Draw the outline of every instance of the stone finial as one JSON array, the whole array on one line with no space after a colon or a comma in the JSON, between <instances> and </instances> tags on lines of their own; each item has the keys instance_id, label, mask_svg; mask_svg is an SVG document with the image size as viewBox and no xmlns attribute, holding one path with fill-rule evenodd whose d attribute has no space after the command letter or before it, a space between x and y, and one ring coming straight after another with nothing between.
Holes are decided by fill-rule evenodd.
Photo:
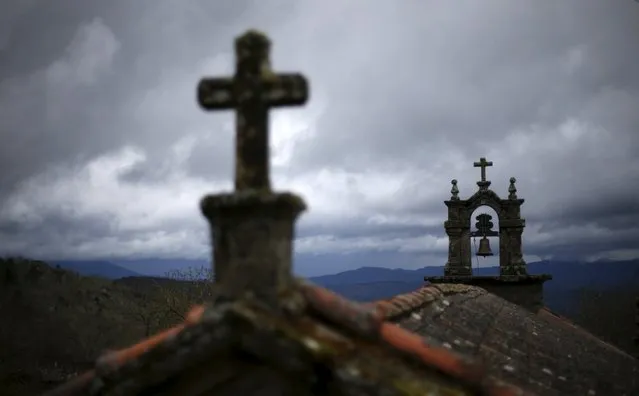
<instances>
[{"instance_id":1,"label":"stone finial","mask_svg":"<svg viewBox=\"0 0 639 396\"><path fill-rule=\"evenodd\" d=\"M306 207L302 198L290 193L273 193L270 188L268 140L268 108L273 107L303 105L308 98L308 85L305 77L299 74L276 74L271 71L269 59L270 41L264 34L250 31L236 39L236 70L234 78L206 78L201 80L198 86L198 102L206 110L236 109L235 193L205 196L201 202L201 210L210 223L215 277L221 296L232 299L250 297L272 306L279 306L281 294L292 285L292 250L295 220Z\"/></svg>"},{"instance_id":2,"label":"stone finial","mask_svg":"<svg viewBox=\"0 0 639 396\"><path fill-rule=\"evenodd\" d=\"M457 201L458 199L459 201L459 190L458 185L457 187L458 182L456 179L452 179L451 182L452 186L451 191L451 200Z\"/></svg>"},{"instance_id":3,"label":"stone finial","mask_svg":"<svg viewBox=\"0 0 639 396\"><path fill-rule=\"evenodd\" d=\"M516 194L517 190L516 185L515 187L516 179L515 177L511 177L509 181L510 181L510 184L508 190L509 194L508 198L511 200L515 200L518 198Z\"/></svg>"}]
</instances>

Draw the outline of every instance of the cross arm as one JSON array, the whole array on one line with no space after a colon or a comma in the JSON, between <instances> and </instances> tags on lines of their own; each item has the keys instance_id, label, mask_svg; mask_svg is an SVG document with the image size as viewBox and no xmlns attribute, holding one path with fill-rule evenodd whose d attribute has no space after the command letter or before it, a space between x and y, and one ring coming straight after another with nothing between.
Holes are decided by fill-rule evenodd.
<instances>
[{"instance_id":1,"label":"cross arm","mask_svg":"<svg viewBox=\"0 0 639 396\"><path fill-rule=\"evenodd\" d=\"M474 167L482 167L493 166L493 162L491 161L480 161L478 162L474 162Z\"/></svg>"},{"instance_id":2,"label":"cross arm","mask_svg":"<svg viewBox=\"0 0 639 396\"><path fill-rule=\"evenodd\" d=\"M309 93L307 79L302 75L297 73L283 74L274 74L266 71L261 77L235 80L228 78L203 78L198 85L198 102L202 108L209 110L224 109L232 109L239 105L238 97L246 100L257 99L269 107L279 107L305 104L308 99Z\"/></svg>"},{"instance_id":3,"label":"cross arm","mask_svg":"<svg viewBox=\"0 0 639 396\"><path fill-rule=\"evenodd\" d=\"M304 105L308 99L309 93L307 79L302 75L295 72L290 74L271 74L263 77L264 89L262 92L262 100L271 107L289 106L296 105Z\"/></svg>"},{"instance_id":4,"label":"cross arm","mask_svg":"<svg viewBox=\"0 0 639 396\"><path fill-rule=\"evenodd\" d=\"M222 109L232 109L237 105L234 93L234 83L232 79L226 78L204 78L199 83L197 89L197 96L198 102L202 108L209 110Z\"/></svg>"}]
</instances>

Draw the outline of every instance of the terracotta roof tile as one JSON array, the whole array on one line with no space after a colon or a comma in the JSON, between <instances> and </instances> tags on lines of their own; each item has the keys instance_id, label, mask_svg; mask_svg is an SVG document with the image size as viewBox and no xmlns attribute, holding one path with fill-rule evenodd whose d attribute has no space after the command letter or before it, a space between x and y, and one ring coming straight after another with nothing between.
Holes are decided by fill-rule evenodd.
<instances>
[{"instance_id":1,"label":"terracotta roof tile","mask_svg":"<svg viewBox=\"0 0 639 396\"><path fill-rule=\"evenodd\" d=\"M380 326L383 318L378 312L373 305L363 305L347 300L328 290L313 285L309 283L301 283L301 290L311 308L326 319L341 326L346 329L352 331L361 337L374 338L378 335Z\"/></svg>"},{"instance_id":2,"label":"terracotta roof tile","mask_svg":"<svg viewBox=\"0 0 639 396\"><path fill-rule=\"evenodd\" d=\"M385 319L393 319L398 317L407 315L426 305L436 301L440 302L444 305L448 302L443 297L453 294L462 294L472 292L483 292L483 290L474 286L457 284L436 284L432 285L426 285L414 291L403 294L397 295L388 299L376 301L370 304L376 307Z\"/></svg>"},{"instance_id":3,"label":"terracotta roof tile","mask_svg":"<svg viewBox=\"0 0 639 396\"><path fill-rule=\"evenodd\" d=\"M350 368L355 363L348 357L363 354L374 345L384 346L462 385L488 396L531 395L523 389L536 391L540 395L565 395L609 392L610 396L620 389L638 389L624 379L639 371L637 362L545 308L536 315L473 286L440 284L427 286L386 300L365 304L350 301L330 291L306 282L299 282L299 289L306 302L308 318L296 325L307 335L303 344L311 350L320 346L317 342L327 342L349 354L337 359ZM215 312L215 308L194 307L184 323L125 349L107 354L97 361L96 371L85 374L48 396L86 394L86 388L98 377L126 366L134 367L137 360L179 337L189 339L183 332L202 325L207 312ZM592 353L611 367L600 364L589 365L588 357ZM250 310L243 310L250 316Z\"/></svg>"},{"instance_id":4,"label":"terracotta roof tile","mask_svg":"<svg viewBox=\"0 0 639 396\"><path fill-rule=\"evenodd\" d=\"M204 306L194 306L188 314L184 323L166 330L148 338L130 347L118 351L108 352L99 358L97 364L101 366L111 366L115 367L120 366L129 361L135 359L174 336L184 329L186 326L198 323L204 311Z\"/></svg>"},{"instance_id":5,"label":"terracotta roof tile","mask_svg":"<svg viewBox=\"0 0 639 396\"><path fill-rule=\"evenodd\" d=\"M448 294L456 292L462 293L478 289L471 286L459 285L460 287L447 285L425 286L413 292L396 296L390 300L382 301L372 304L361 304L350 301L324 288L305 283L302 287L312 309L333 322L358 334L369 338L377 336L383 341L397 350L417 358L424 364L448 375L462 382L479 387L486 387L487 395L524 395L524 390L502 383L498 383L487 377L481 366L477 365L446 349L429 345L424 338L417 335L385 320L388 316L395 316L424 305Z\"/></svg>"}]
</instances>

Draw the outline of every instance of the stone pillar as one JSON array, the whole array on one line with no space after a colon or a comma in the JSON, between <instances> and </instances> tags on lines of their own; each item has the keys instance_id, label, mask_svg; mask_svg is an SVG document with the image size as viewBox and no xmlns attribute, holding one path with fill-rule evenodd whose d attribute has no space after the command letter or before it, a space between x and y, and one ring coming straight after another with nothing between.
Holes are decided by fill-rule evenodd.
<instances>
[{"instance_id":1,"label":"stone pillar","mask_svg":"<svg viewBox=\"0 0 639 396\"><path fill-rule=\"evenodd\" d=\"M527 273L526 264L523 258L522 245L522 237L523 227L513 227L515 228L500 227L500 275L526 275Z\"/></svg>"},{"instance_id":2,"label":"stone pillar","mask_svg":"<svg viewBox=\"0 0 639 396\"><path fill-rule=\"evenodd\" d=\"M472 268L468 258L469 250L465 243L468 238L468 226L464 223L465 213L464 209L465 205L465 201L452 199L454 200L444 201L448 208L448 219L444 224L445 230L449 240L449 248L448 259L444 271L446 276L472 276Z\"/></svg>"},{"instance_id":3,"label":"stone pillar","mask_svg":"<svg viewBox=\"0 0 639 396\"><path fill-rule=\"evenodd\" d=\"M468 273L468 274L472 275L472 262L474 254L474 251L471 244L471 238L470 234L471 230L469 226L467 226L462 228L461 245L462 246L461 253L461 265Z\"/></svg>"},{"instance_id":4,"label":"stone pillar","mask_svg":"<svg viewBox=\"0 0 639 396\"><path fill-rule=\"evenodd\" d=\"M215 265L215 276L221 295L230 298L239 298L248 295L267 303L276 303L280 294L292 284L292 245L294 238L294 227L296 219L306 206L301 198L293 194L252 190L231 194L223 194L207 196L201 202L202 213L209 220L213 249L213 261Z\"/></svg>"},{"instance_id":5,"label":"stone pillar","mask_svg":"<svg viewBox=\"0 0 639 396\"><path fill-rule=\"evenodd\" d=\"M500 219L500 275L527 275L526 263L523 258L522 241L522 235L525 224L525 220L520 218L514 219Z\"/></svg>"},{"instance_id":6,"label":"stone pillar","mask_svg":"<svg viewBox=\"0 0 639 396\"><path fill-rule=\"evenodd\" d=\"M526 264L523 258L522 241L522 235L525 225L525 220L520 217L521 209L524 199L518 199L513 191L511 191L509 199L500 201L501 209L499 218L500 234L500 274L506 276L527 275L527 271ZM514 178L511 178L511 190L515 188L512 186Z\"/></svg>"},{"instance_id":7,"label":"stone pillar","mask_svg":"<svg viewBox=\"0 0 639 396\"><path fill-rule=\"evenodd\" d=\"M444 270L445 276L468 276L472 275L470 267L466 267L463 262L462 247L463 243L462 236L462 228L446 228L446 232L449 238L449 253L447 262Z\"/></svg>"},{"instance_id":8,"label":"stone pillar","mask_svg":"<svg viewBox=\"0 0 639 396\"><path fill-rule=\"evenodd\" d=\"M500 225L499 232L499 257L500 275L504 275L505 269L509 266L510 260L510 251L508 242L509 242L508 228L502 227Z\"/></svg>"}]
</instances>

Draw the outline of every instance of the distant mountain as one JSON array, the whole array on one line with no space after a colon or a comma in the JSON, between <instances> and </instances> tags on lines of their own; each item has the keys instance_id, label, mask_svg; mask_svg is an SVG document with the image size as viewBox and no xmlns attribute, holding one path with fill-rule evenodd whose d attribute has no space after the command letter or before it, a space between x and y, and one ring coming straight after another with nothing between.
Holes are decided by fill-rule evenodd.
<instances>
[{"instance_id":1,"label":"distant mountain","mask_svg":"<svg viewBox=\"0 0 639 396\"><path fill-rule=\"evenodd\" d=\"M443 267L426 267L416 270L398 269L394 269L379 267L362 267L357 269L342 272L335 274L314 277L309 278L314 282L323 286L329 286L350 284L386 282L390 281L397 282L412 282L419 281L423 283L423 276L440 275L443 271Z\"/></svg>"},{"instance_id":2,"label":"distant mountain","mask_svg":"<svg viewBox=\"0 0 639 396\"><path fill-rule=\"evenodd\" d=\"M602 291L628 286L639 288L639 259L626 261L601 261L588 263L563 261L541 261L528 264L529 273L534 274L546 273L553 275L553 280L544 284L544 293L546 304L558 312L565 314L574 313L578 306L578 292L583 289ZM370 266L328 275L311 277L310 280L354 300L365 301L385 298L412 290L422 285L424 276L443 276L443 266L418 268L414 270L404 269L394 269ZM60 261L52 263L85 275L99 276L110 279L116 279L134 277L153 277L160 279L168 272L175 269L184 270L191 268L198 268L209 265L206 260L170 260L148 259L143 260L117 261L113 262L103 261ZM498 275L498 267L474 268L475 275Z\"/></svg>"},{"instance_id":3,"label":"distant mountain","mask_svg":"<svg viewBox=\"0 0 639 396\"><path fill-rule=\"evenodd\" d=\"M633 284L639 286L639 259L634 260L614 261L578 262L556 261L545 261L535 262L528 265L528 269L530 274L548 273L553 275L553 280L546 283L547 287L551 289L559 288L565 290L574 290L582 288L587 288L595 290L604 290L616 287L622 285Z\"/></svg>"},{"instance_id":4,"label":"distant mountain","mask_svg":"<svg viewBox=\"0 0 639 396\"><path fill-rule=\"evenodd\" d=\"M399 294L414 290L420 287L425 282L412 280L413 281L379 281L364 283L339 284L325 285L325 287L352 300L364 302L389 298ZM320 281L315 283L321 284Z\"/></svg>"},{"instance_id":5,"label":"distant mountain","mask_svg":"<svg viewBox=\"0 0 639 396\"><path fill-rule=\"evenodd\" d=\"M577 295L581 289L588 289L598 291L609 290L618 287L635 286L639 292L639 260L607 261L585 263L575 262L543 261L528 264L529 274L540 274L545 273L553 276L553 280L544 283L544 295L546 303L552 308L564 314L573 313L578 307ZM314 282L358 301L367 301L413 290L421 285L424 276L443 276L443 266L438 267L426 267L414 270L400 269L392 269L377 267L365 267L336 274L309 278ZM499 271L498 267L489 267L474 269L474 275L497 275Z\"/></svg>"},{"instance_id":6,"label":"distant mountain","mask_svg":"<svg viewBox=\"0 0 639 396\"><path fill-rule=\"evenodd\" d=\"M624 283L639 283L639 260L621 261L574 262L564 261L541 261L528 264L529 273L536 274L547 273L553 275L553 280L545 284L551 289L573 290L585 287L596 289L608 289ZM78 261L72 260L54 261L50 263L87 275L100 276L111 279L133 276L149 276L162 277L172 270L184 270L191 268L207 267L210 263L206 260L172 259L144 259L146 260ZM367 266L334 274L311 277L314 282L324 286L385 282L421 282L424 276L443 276L443 266L433 266L420 268L415 270ZM498 275L498 267L473 268L475 275Z\"/></svg>"},{"instance_id":7,"label":"distant mountain","mask_svg":"<svg viewBox=\"0 0 639 396\"><path fill-rule=\"evenodd\" d=\"M107 261L92 261L88 260L86 261L52 261L49 263L53 266L58 266L64 269L70 270L86 276L96 276L108 279L116 279L135 276L140 276L140 274L136 272L123 268L120 266Z\"/></svg>"},{"instance_id":8,"label":"distant mountain","mask_svg":"<svg viewBox=\"0 0 639 396\"><path fill-rule=\"evenodd\" d=\"M553 280L548 282L547 285L564 289L576 289L584 287L607 289L620 284L631 283L639 283L639 260L622 261L574 262L539 261L528 264L528 270L530 274L540 274L545 273L553 275ZM378 267L365 267L330 275L319 276L310 278L315 282L324 286L328 286L359 283L391 281L410 282L425 276L443 276L444 266L437 267L425 267L413 270L403 269L393 269ZM500 272L498 267L473 268L474 275L496 275Z\"/></svg>"}]
</instances>

